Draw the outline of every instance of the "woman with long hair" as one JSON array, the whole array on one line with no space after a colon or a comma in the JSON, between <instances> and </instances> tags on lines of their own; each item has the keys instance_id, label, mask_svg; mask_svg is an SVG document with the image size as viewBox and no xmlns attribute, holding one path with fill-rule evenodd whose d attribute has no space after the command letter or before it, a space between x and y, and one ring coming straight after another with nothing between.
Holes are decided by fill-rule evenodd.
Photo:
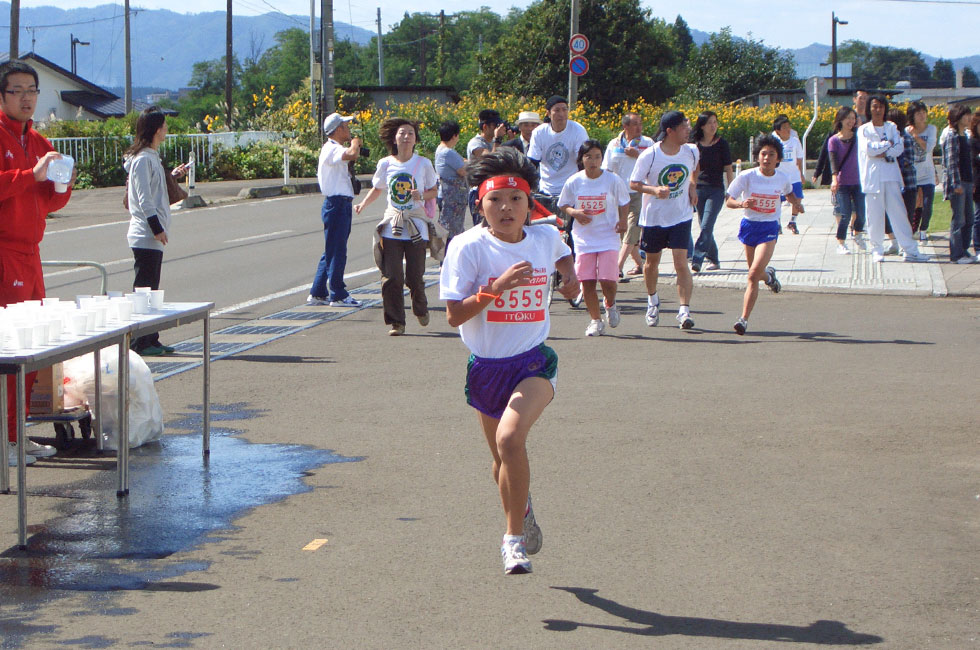
<instances>
[{"instance_id":1,"label":"woman with long hair","mask_svg":"<svg viewBox=\"0 0 980 650\"><path fill-rule=\"evenodd\" d=\"M716 134L719 126L717 115L710 111L704 111L699 115L692 131L691 142L697 145L700 155L699 174L697 180L697 211L699 216L700 234L694 245L691 267L694 272L700 272L706 258L708 262L706 270L718 270L720 266L718 248L713 235L713 229L718 215L725 202L725 188L731 184L734 176L730 148L726 140Z\"/></svg>"},{"instance_id":2,"label":"woman with long hair","mask_svg":"<svg viewBox=\"0 0 980 650\"><path fill-rule=\"evenodd\" d=\"M435 198L438 190L436 174L432 162L414 152L420 137L418 124L405 118L393 117L384 121L379 130L379 137L391 155L379 160L372 182L372 188L354 210L359 214L383 192L387 194L387 206L378 228L380 234L383 306L385 323L391 326L388 335L397 336L404 334L406 323L404 293L404 285L409 286L413 313L422 327L428 326L430 320L423 277L430 224L434 221L425 211L423 202Z\"/></svg>"},{"instance_id":3,"label":"woman with long hair","mask_svg":"<svg viewBox=\"0 0 980 650\"><path fill-rule=\"evenodd\" d=\"M159 289L164 248L168 241L171 219L166 173L158 151L167 134L166 116L158 107L151 106L138 115L133 143L125 152L123 165L128 175L127 186L128 206L131 218L127 236L128 243L133 252L135 277L133 286ZM132 349L143 356L156 356L174 353L174 348L160 344L158 333L152 333L138 338L132 345ZM180 178L186 171L186 165L180 165L173 170L173 175Z\"/></svg>"},{"instance_id":4,"label":"woman with long hair","mask_svg":"<svg viewBox=\"0 0 980 650\"><path fill-rule=\"evenodd\" d=\"M858 167L856 133L857 115L853 108L846 106L839 109L835 117L832 136L828 140L828 155L832 175L831 190L835 195L838 208L839 220L837 230L838 254L851 254L846 243L847 230L852 212L857 215L854 226L855 239L860 246L857 234L864 229L865 215L865 197L861 189Z\"/></svg>"},{"instance_id":5,"label":"woman with long hair","mask_svg":"<svg viewBox=\"0 0 980 650\"><path fill-rule=\"evenodd\" d=\"M912 204L912 211L913 233L917 232L920 242L928 239L927 231L931 219L936 185L939 180L933 158L933 153L938 139L936 127L928 122L928 110L925 104L920 101L913 101L908 104L907 113L908 125L905 130L914 140L914 164L916 172L916 187L906 188L906 192L913 194L912 200L906 202Z\"/></svg>"}]
</instances>

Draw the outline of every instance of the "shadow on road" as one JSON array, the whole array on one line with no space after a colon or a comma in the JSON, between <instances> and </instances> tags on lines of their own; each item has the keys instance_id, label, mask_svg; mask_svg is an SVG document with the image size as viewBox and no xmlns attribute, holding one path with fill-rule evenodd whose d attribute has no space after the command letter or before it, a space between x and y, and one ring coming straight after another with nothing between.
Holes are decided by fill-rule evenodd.
<instances>
[{"instance_id":1,"label":"shadow on road","mask_svg":"<svg viewBox=\"0 0 980 650\"><path fill-rule=\"evenodd\" d=\"M849 631L844 623L837 621L819 620L806 627L768 623L750 623L692 617L668 616L627 606L606 598L598 597L596 589L568 587L551 587L574 594L581 602L641 627L603 625L555 619L543 620L546 630L568 632L580 627L586 627L646 636L685 635L683 636L757 640L834 645L863 645L883 642L883 637Z\"/></svg>"}]
</instances>

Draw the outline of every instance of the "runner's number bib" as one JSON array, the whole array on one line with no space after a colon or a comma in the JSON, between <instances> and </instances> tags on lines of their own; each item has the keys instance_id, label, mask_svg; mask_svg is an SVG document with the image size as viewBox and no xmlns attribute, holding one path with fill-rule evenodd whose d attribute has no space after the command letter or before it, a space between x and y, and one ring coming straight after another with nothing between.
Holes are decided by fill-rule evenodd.
<instances>
[{"instance_id":1,"label":"runner's number bib","mask_svg":"<svg viewBox=\"0 0 980 650\"><path fill-rule=\"evenodd\" d=\"M486 310L487 321L498 323L520 323L544 321L546 313L549 275L532 275L529 285L519 286L502 293ZM487 283L492 284L497 278L492 276ZM542 272L545 269L535 269L535 273Z\"/></svg>"}]
</instances>

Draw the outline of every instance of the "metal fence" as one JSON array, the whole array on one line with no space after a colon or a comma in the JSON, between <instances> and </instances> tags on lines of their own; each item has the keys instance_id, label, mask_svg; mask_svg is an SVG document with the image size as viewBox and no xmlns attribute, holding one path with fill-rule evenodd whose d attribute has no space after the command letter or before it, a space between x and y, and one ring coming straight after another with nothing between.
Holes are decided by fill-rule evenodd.
<instances>
[{"instance_id":1,"label":"metal fence","mask_svg":"<svg viewBox=\"0 0 980 650\"><path fill-rule=\"evenodd\" d=\"M257 142L274 142L283 139L283 134L278 132L258 131L245 131L241 132L225 132L202 134L168 134L161 148L167 159L187 162L190 151L194 152L198 165L209 165L212 158L218 150L245 146ZM95 160L118 160L121 164L123 152L131 145L132 136L108 136L106 137L74 137L50 138L53 147L60 153L72 156L82 166Z\"/></svg>"}]
</instances>

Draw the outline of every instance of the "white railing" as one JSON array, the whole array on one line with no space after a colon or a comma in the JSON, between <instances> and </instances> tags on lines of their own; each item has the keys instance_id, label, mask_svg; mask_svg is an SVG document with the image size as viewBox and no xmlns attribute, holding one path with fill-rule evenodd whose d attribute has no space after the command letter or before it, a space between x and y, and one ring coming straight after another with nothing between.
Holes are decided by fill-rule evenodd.
<instances>
[{"instance_id":1,"label":"white railing","mask_svg":"<svg viewBox=\"0 0 980 650\"><path fill-rule=\"evenodd\" d=\"M201 134L168 134L162 148L169 154L168 158L186 162L190 151L194 151L198 164L208 165L218 149L230 149L258 142L280 141L284 135L278 132L258 131L244 131L242 132L224 132ZM123 153L132 141L131 135L122 137L76 137L48 138L55 149L61 153L71 155L79 164L85 164L94 158L122 160Z\"/></svg>"}]
</instances>

